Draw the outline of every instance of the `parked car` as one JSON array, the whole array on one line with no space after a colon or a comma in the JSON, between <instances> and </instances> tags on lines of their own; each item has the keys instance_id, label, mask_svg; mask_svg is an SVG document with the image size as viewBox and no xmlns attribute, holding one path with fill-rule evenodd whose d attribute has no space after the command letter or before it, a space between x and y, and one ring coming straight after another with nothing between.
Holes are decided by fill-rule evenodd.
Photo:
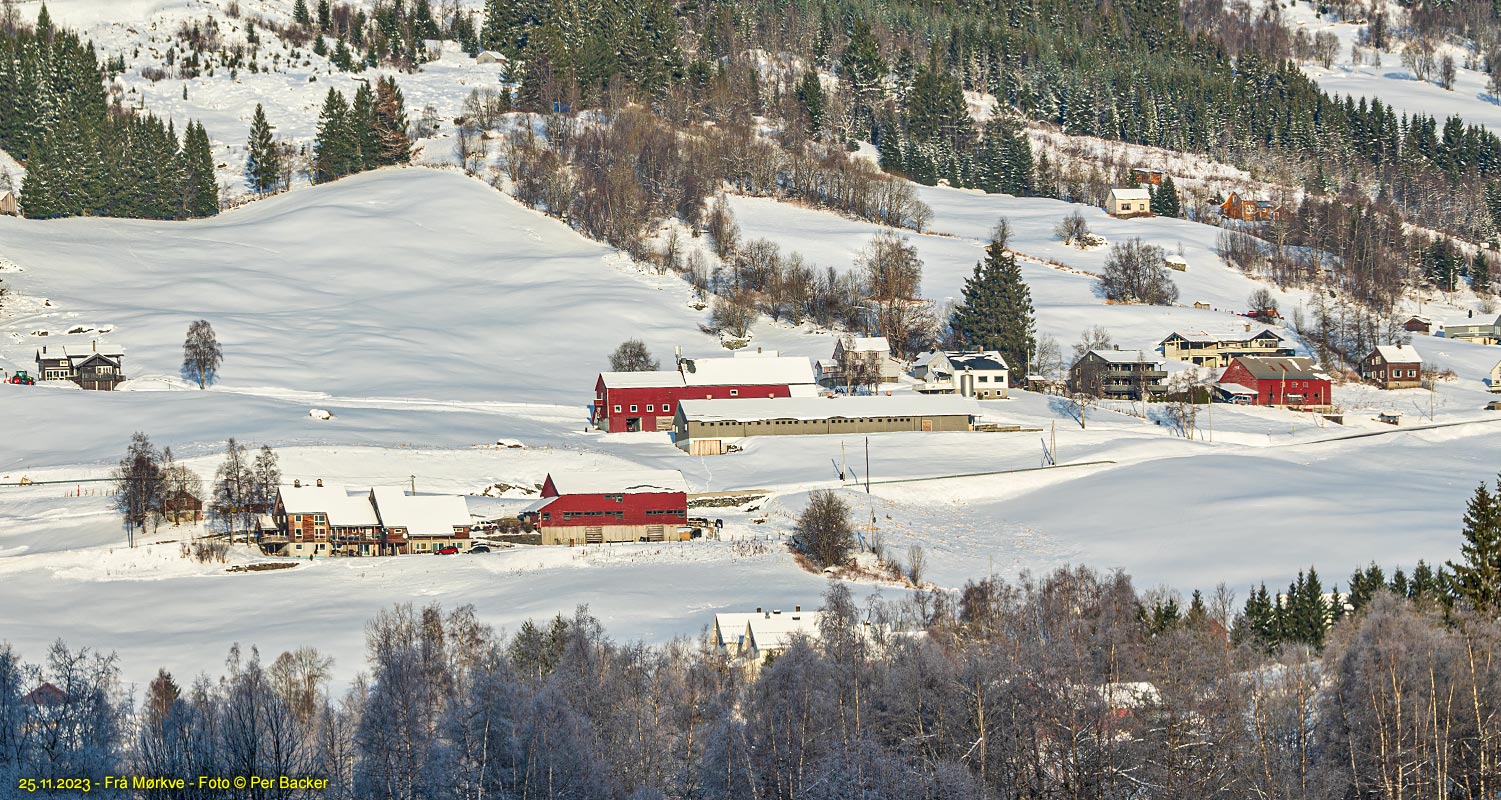
<instances>
[{"instance_id":1,"label":"parked car","mask_svg":"<svg viewBox=\"0 0 1501 800\"><path fill-rule=\"evenodd\" d=\"M439 555L450 555L457 554L459 551L458 547L454 545L444 545L444 546L437 548L434 552Z\"/></svg>"},{"instance_id":2,"label":"parked car","mask_svg":"<svg viewBox=\"0 0 1501 800\"><path fill-rule=\"evenodd\" d=\"M466 552L473 554L476 553L487 553L491 552L491 548L487 545L483 544L475 544L469 548Z\"/></svg>"}]
</instances>

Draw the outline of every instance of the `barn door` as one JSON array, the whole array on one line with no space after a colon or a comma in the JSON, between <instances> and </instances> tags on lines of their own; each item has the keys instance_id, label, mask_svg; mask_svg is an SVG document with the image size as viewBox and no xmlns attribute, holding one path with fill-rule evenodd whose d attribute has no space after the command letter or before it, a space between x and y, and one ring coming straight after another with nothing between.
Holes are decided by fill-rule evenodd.
<instances>
[{"instance_id":1,"label":"barn door","mask_svg":"<svg viewBox=\"0 0 1501 800\"><path fill-rule=\"evenodd\" d=\"M921 419L921 430L925 432L931 432L933 429L933 421L927 418Z\"/></svg>"}]
</instances>

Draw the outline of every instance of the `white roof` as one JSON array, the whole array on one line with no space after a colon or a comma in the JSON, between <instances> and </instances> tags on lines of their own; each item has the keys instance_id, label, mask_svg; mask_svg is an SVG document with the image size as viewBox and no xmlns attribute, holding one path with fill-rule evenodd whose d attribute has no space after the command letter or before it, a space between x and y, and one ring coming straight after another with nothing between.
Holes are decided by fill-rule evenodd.
<instances>
[{"instance_id":1,"label":"white roof","mask_svg":"<svg viewBox=\"0 0 1501 800\"><path fill-rule=\"evenodd\" d=\"M763 350L759 348L755 350L750 350L747 348L734 351L732 355L735 358L742 358L779 357L779 351L773 350Z\"/></svg>"},{"instance_id":2,"label":"white roof","mask_svg":"<svg viewBox=\"0 0 1501 800\"><path fill-rule=\"evenodd\" d=\"M1215 385L1220 389L1232 395L1243 395L1256 396L1258 391L1240 384L1231 382L1219 382Z\"/></svg>"},{"instance_id":3,"label":"white roof","mask_svg":"<svg viewBox=\"0 0 1501 800\"><path fill-rule=\"evenodd\" d=\"M713 358L683 359L681 372L683 383L688 386L746 385L790 385L815 383L810 360L805 357L768 356L757 358Z\"/></svg>"},{"instance_id":4,"label":"white roof","mask_svg":"<svg viewBox=\"0 0 1501 800\"><path fill-rule=\"evenodd\" d=\"M713 400L682 400L678 406L686 419L698 421L711 420L737 421L779 419L811 420L833 418L853 418L883 416L977 416L981 412L973 400L956 396L906 394L893 396L884 395L824 398L760 398Z\"/></svg>"},{"instance_id":5,"label":"white roof","mask_svg":"<svg viewBox=\"0 0 1501 800\"><path fill-rule=\"evenodd\" d=\"M738 642L740 636L746 633L748 622L754 617L762 616L762 614L753 612L721 612L714 615L714 624L718 635L724 643Z\"/></svg>"},{"instance_id":6,"label":"white roof","mask_svg":"<svg viewBox=\"0 0 1501 800\"><path fill-rule=\"evenodd\" d=\"M326 514L329 526L352 527L366 527L378 525L377 515L366 493L350 494L343 485L305 486L283 485L279 487L283 505L287 514L302 514L319 513Z\"/></svg>"},{"instance_id":7,"label":"white roof","mask_svg":"<svg viewBox=\"0 0 1501 800\"><path fill-rule=\"evenodd\" d=\"M659 370L655 371L623 372L602 372L601 376L607 388L647 388L669 386L683 386L682 377L674 370Z\"/></svg>"},{"instance_id":8,"label":"white roof","mask_svg":"<svg viewBox=\"0 0 1501 800\"><path fill-rule=\"evenodd\" d=\"M863 337L847 336L842 339L843 350L861 352L890 352L889 341L884 337Z\"/></svg>"},{"instance_id":9,"label":"white roof","mask_svg":"<svg viewBox=\"0 0 1501 800\"><path fill-rule=\"evenodd\" d=\"M37 342L36 353L50 359L66 358L72 361L80 361L96 353L117 359L124 355L122 347L85 338L60 339L56 337L47 337L41 341ZM44 355L43 348L47 348Z\"/></svg>"},{"instance_id":10,"label":"white roof","mask_svg":"<svg viewBox=\"0 0 1501 800\"><path fill-rule=\"evenodd\" d=\"M464 498L457 495L411 495L399 487L375 487L373 491L381 522L385 528L405 528L409 536L448 536L453 534L455 526L468 526L472 521Z\"/></svg>"},{"instance_id":11,"label":"white roof","mask_svg":"<svg viewBox=\"0 0 1501 800\"><path fill-rule=\"evenodd\" d=\"M1114 199L1121 200L1146 200L1151 198L1148 190L1143 188L1113 188L1110 193Z\"/></svg>"},{"instance_id":12,"label":"white roof","mask_svg":"<svg viewBox=\"0 0 1501 800\"><path fill-rule=\"evenodd\" d=\"M1258 337L1265 333L1270 333L1278 339L1285 342L1285 338L1270 327L1253 328L1249 332L1242 327L1229 327L1215 331L1196 330L1192 331L1174 330L1163 341L1175 335L1188 341L1200 342L1245 341Z\"/></svg>"},{"instance_id":13,"label":"white roof","mask_svg":"<svg viewBox=\"0 0 1501 800\"><path fill-rule=\"evenodd\" d=\"M1388 363L1422 363L1422 358L1416 349L1410 345L1399 346L1395 345L1381 345L1376 348L1377 353Z\"/></svg>"},{"instance_id":14,"label":"white roof","mask_svg":"<svg viewBox=\"0 0 1501 800\"><path fill-rule=\"evenodd\" d=\"M1187 262L1184 256L1174 254L1169 254L1164 257L1164 261L1170 263L1175 263L1186 264Z\"/></svg>"},{"instance_id":15,"label":"white roof","mask_svg":"<svg viewBox=\"0 0 1501 800\"><path fill-rule=\"evenodd\" d=\"M560 495L655 493L688 492L688 486L681 473L675 470L616 470L618 471L554 472L548 474Z\"/></svg>"},{"instance_id":16,"label":"white roof","mask_svg":"<svg viewBox=\"0 0 1501 800\"><path fill-rule=\"evenodd\" d=\"M789 647L794 636L800 634L816 640L819 636L819 623L823 612L819 611L768 611L761 614L752 614L747 622L752 640L758 650L780 650Z\"/></svg>"},{"instance_id":17,"label":"white roof","mask_svg":"<svg viewBox=\"0 0 1501 800\"><path fill-rule=\"evenodd\" d=\"M1096 350L1090 351L1110 363L1128 363L1133 364L1137 363L1154 364L1161 363L1160 357L1155 353L1137 350Z\"/></svg>"}]
</instances>

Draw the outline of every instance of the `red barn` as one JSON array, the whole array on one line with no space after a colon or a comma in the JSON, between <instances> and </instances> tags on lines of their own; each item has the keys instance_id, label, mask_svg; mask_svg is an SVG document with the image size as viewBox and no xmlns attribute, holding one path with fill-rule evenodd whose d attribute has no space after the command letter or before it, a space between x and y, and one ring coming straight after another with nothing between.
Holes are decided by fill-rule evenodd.
<instances>
[{"instance_id":1,"label":"red barn","mask_svg":"<svg viewBox=\"0 0 1501 800\"><path fill-rule=\"evenodd\" d=\"M686 399L768 398L789 397L796 393L815 394L816 388L811 365L806 357L784 357L751 353L741 357L680 359L677 369L642 372L603 372L597 379L592 423L599 429L611 432L671 431L678 401Z\"/></svg>"},{"instance_id":2,"label":"red barn","mask_svg":"<svg viewBox=\"0 0 1501 800\"><path fill-rule=\"evenodd\" d=\"M542 487L542 499L523 512L542 532L542 544L591 544L607 542L678 540L680 527L687 524L686 482L676 470L638 470L549 474Z\"/></svg>"},{"instance_id":3,"label":"red barn","mask_svg":"<svg viewBox=\"0 0 1501 800\"><path fill-rule=\"evenodd\" d=\"M1258 357L1244 356L1234 359L1219 380L1219 391L1228 396L1247 399L1254 405L1279 406L1310 409L1326 408L1332 405L1331 377L1320 370L1312 359L1304 357Z\"/></svg>"}]
</instances>

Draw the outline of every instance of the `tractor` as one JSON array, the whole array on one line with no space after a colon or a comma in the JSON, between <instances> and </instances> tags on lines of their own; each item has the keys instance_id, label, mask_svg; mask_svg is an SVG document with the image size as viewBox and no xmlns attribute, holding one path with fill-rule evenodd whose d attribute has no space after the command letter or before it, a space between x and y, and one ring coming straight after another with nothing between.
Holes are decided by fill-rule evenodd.
<instances>
[{"instance_id":1,"label":"tractor","mask_svg":"<svg viewBox=\"0 0 1501 800\"><path fill-rule=\"evenodd\" d=\"M35 385L35 378L31 376L24 370L19 370L9 379L9 383L17 385Z\"/></svg>"}]
</instances>

